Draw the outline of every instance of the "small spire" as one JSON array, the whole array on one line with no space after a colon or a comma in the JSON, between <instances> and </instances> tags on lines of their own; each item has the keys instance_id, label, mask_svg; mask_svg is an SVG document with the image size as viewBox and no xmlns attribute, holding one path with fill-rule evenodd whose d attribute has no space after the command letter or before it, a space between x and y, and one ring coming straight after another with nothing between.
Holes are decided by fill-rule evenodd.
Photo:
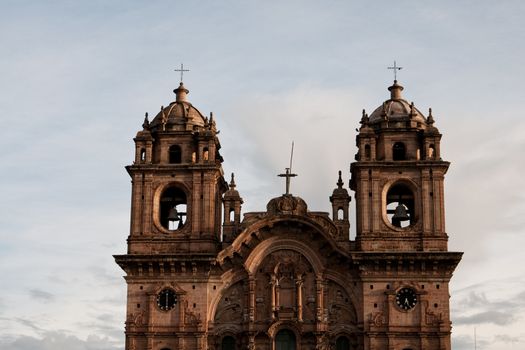
<instances>
[{"instance_id":1,"label":"small spire","mask_svg":"<svg viewBox=\"0 0 525 350\"><path fill-rule=\"evenodd\" d=\"M398 84L397 80L394 80L394 82L392 86L388 87L388 89L391 93L391 99L393 100L397 100L402 99L401 91L403 91L404 87Z\"/></svg>"},{"instance_id":2,"label":"small spire","mask_svg":"<svg viewBox=\"0 0 525 350\"><path fill-rule=\"evenodd\" d=\"M145 115L144 121L142 125L143 129L145 130L149 130L150 126L150 124L148 118L148 112L146 112Z\"/></svg>"},{"instance_id":3,"label":"small spire","mask_svg":"<svg viewBox=\"0 0 525 350\"><path fill-rule=\"evenodd\" d=\"M344 184L342 180L342 174L341 170L339 170L338 175L339 175L337 185L339 189L342 189L343 188L343 184Z\"/></svg>"},{"instance_id":4,"label":"small spire","mask_svg":"<svg viewBox=\"0 0 525 350\"><path fill-rule=\"evenodd\" d=\"M429 108L429 114L427 118L427 123L429 126L433 126L433 125L435 121L432 114L432 108Z\"/></svg>"},{"instance_id":5,"label":"small spire","mask_svg":"<svg viewBox=\"0 0 525 350\"><path fill-rule=\"evenodd\" d=\"M360 122L363 126L364 125L368 124L368 116L364 108L362 111L362 117Z\"/></svg>"},{"instance_id":6,"label":"small spire","mask_svg":"<svg viewBox=\"0 0 525 350\"><path fill-rule=\"evenodd\" d=\"M212 129L214 125L215 121L214 123L213 112L210 112L209 125L209 129Z\"/></svg>"},{"instance_id":7,"label":"small spire","mask_svg":"<svg viewBox=\"0 0 525 350\"><path fill-rule=\"evenodd\" d=\"M414 102L411 102L410 107L410 115L412 116L416 115L415 106Z\"/></svg>"},{"instance_id":8,"label":"small spire","mask_svg":"<svg viewBox=\"0 0 525 350\"><path fill-rule=\"evenodd\" d=\"M236 185L234 178L234 174L232 171L231 176L231 180L229 186L231 189L235 189Z\"/></svg>"}]
</instances>

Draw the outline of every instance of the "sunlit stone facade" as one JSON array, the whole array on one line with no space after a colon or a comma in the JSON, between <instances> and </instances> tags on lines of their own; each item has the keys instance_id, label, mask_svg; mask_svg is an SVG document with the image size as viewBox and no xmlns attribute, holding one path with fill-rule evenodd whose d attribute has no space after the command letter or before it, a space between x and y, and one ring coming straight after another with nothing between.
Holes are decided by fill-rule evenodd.
<instances>
[{"instance_id":1,"label":"sunlit stone facade","mask_svg":"<svg viewBox=\"0 0 525 350\"><path fill-rule=\"evenodd\" d=\"M224 177L216 121L201 114L187 99L188 90L182 84L175 90L176 100L160 111L151 122L147 118L135 138L136 155L133 164L126 168L132 180L131 223L127 254L114 257L126 273L127 291L126 350L246 349L277 350L300 349L449 350L451 329L448 284L462 253L448 252L444 205L444 177L450 163L441 159L440 145L441 137L431 112L426 116L401 97L403 88L395 82L389 89L391 96L369 116L364 111L356 140L358 151L350 169L350 187L356 203L356 237L350 241L349 203L351 199L340 174L333 193L328 195L333 213L309 211L304 199L288 193L269 200L263 212L240 213L243 202L232 176L228 183ZM355 125L347 125L349 138Z\"/></svg>"}]
</instances>

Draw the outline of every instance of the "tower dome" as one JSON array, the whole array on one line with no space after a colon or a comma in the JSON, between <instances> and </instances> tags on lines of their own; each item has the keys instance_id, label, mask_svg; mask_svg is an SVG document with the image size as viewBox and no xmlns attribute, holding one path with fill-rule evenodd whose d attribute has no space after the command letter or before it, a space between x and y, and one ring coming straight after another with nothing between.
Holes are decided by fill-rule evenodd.
<instances>
[{"instance_id":1,"label":"tower dome","mask_svg":"<svg viewBox=\"0 0 525 350\"><path fill-rule=\"evenodd\" d=\"M178 88L173 91L176 95L176 100L172 102L166 107L161 107L160 111L152 121L150 125L153 131L167 131L171 130L175 131L186 130L192 130L199 127L205 127L208 123L208 119L186 99L189 92L181 82Z\"/></svg>"},{"instance_id":2,"label":"tower dome","mask_svg":"<svg viewBox=\"0 0 525 350\"><path fill-rule=\"evenodd\" d=\"M394 84L387 89L392 93L390 99L385 101L382 105L375 109L369 118L369 124L375 124L380 123L386 120L393 122L408 121L414 121L421 124L423 127L426 123L426 119L420 111L411 103L402 98L401 92L405 88L398 84L397 80L394 80Z\"/></svg>"}]
</instances>

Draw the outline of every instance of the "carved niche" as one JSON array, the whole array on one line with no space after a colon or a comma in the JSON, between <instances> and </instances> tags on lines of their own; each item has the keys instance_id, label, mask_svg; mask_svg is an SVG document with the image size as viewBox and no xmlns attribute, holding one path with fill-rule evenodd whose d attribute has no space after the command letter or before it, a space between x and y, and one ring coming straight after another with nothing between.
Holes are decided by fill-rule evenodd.
<instances>
[{"instance_id":1,"label":"carved niche","mask_svg":"<svg viewBox=\"0 0 525 350\"><path fill-rule=\"evenodd\" d=\"M219 303L215 317L214 322L217 324L232 324L239 325L242 323L243 319L242 315L244 315L246 310L246 304L244 296L243 280L231 286L226 292Z\"/></svg>"},{"instance_id":2,"label":"carved niche","mask_svg":"<svg viewBox=\"0 0 525 350\"><path fill-rule=\"evenodd\" d=\"M328 323L333 326L344 324L356 324L357 320L357 316L351 299L342 286L332 281L328 281L327 295L328 307Z\"/></svg>"},{"instance_id":3,"label":"carved niche","mask_svg":"<svg viewBox=\"0 0 525 350\"><path fill-rule=\"evenodd\" d=\"M256 275L256 320L261 321L289 320L306 321L314 321L315 299L315 280L313 270L311 265L305 257L300 253L290 249L283 249L274 252L265 257L259 265Z\"/></svg>"}]
</instances>

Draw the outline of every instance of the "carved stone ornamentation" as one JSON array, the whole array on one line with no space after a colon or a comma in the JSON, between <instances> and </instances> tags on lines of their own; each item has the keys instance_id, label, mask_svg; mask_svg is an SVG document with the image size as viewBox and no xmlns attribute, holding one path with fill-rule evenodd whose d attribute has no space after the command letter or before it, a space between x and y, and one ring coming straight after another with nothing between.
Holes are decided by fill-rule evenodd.
<instances>
[{"instance_id":1,"label":"carved stone ornamentation","mask_svg":"<svg viewBox=\"0 0 525 350\"><path fill-rule=\"evenodd\" d=\"M364 110L356 137L357 153L348 173L341 171L332 194L326 193L332 213L309 211L306 201L290 193L290 179L301 174L292 173L291 166L280 176L286 178L286 194L269 200L260 212L242 213L243 174L228 181L224 177L223 161L217 127L222 118L203 115L188 99L189 90L182 83L174 90L175 100L164 106L150 122L146 116L143 126L134 139L135 159L126 169L131 178L131 220L126 253L114 257L124 272L127 285L126 350L285 349L319 350L344 349L401 349L450 350L449 280L462 254L448 251L445 223L444 180L449 164L441 158L441 138L434 116L424 117L416 106L402 98L403 87L396 82L389 87L390 97L368 116ZM320 144L307 158L314 172L317 157L325 157L326 147ZM330 151L334 159L349 159L344 147ZM398 292L405 288L412 290L412 304ZM333 126L354 130L349 124ZM350 206L352 196L355 201L355 214ZM310 183L320 189L327 184ZM409 302L411 310L399 307ZM349 164L339 164L344 170Z\"/></svg>"}]
</instances>

